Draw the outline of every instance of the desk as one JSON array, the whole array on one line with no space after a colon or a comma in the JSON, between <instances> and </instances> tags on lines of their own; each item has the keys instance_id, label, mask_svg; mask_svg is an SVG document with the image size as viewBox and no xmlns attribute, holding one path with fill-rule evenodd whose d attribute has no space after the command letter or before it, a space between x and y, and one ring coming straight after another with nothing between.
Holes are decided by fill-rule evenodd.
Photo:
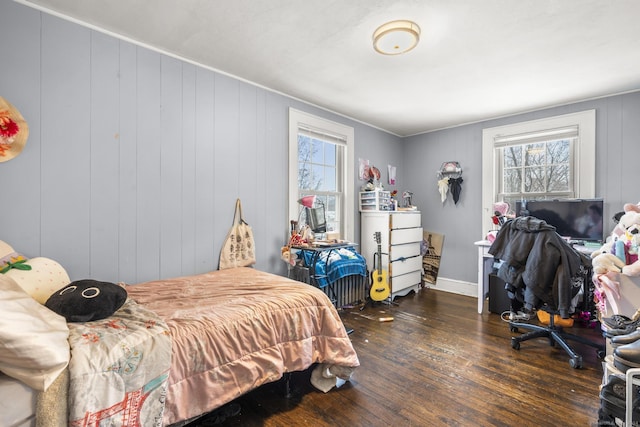
<instances>
[{"instance_id":1,"label":"desk","mask_svg":"<svg viewBox=\"0 0 640 427\"><path fill-rule=\"evenodd\" d=\"M482 240L474 242L478 249L478 285L477 289L478 305L478 313L481 314L483 313L484 302L488 294L489 280L489 276L493 268L494 258L488 251L492 243L487 240ZM593 252L593 248L583 246L573 245L575 250L589 256ZM590 281L588 277L585 283L589 283ZM631 312L633 314L635 311L635 307Z\"/></svg>"},{"instance_id":2,"label":"desk","mask_svg":"<svg viewBox=\"0 0 640 427\"><path fill-rule=\"evenodd\" d=\"M474 242L478 249L478 283L477 287L478 305L478 313L483 314L484 301L488 293L489 279L489 275L492 270L494 260L492 255L488 253L491 243L487 240L483 240Z\"/></svg>"}]
</instances>

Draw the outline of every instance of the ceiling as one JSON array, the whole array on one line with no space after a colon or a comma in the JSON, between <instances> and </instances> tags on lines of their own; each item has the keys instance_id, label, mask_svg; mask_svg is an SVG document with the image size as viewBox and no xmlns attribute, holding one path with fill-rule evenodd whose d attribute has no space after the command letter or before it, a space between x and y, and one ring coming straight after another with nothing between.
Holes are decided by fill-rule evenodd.
<instances>
[{"instance_id":1,"label":"ceiling","mask_svg":"<svg viewBox=\"0 0 640 427\"><path fill-rule=\"evenodd\" d=\"M400 136L406 136L478 121L640 89L640 2L636 0L348 0L128 0L124 3L120 0L15 0L21 3L80 22L92 27L304 101ZM386 56L376 53L372 47L372 33L382 23L398 19L411 19L421 27L420 44L404 55Z\"/></svg>"}]
</instances>

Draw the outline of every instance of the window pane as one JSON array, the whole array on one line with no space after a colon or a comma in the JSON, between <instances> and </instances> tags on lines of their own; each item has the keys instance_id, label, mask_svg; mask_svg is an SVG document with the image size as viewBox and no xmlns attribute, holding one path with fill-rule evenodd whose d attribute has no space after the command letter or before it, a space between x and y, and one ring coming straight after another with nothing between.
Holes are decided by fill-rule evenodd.
<instances>
[{"instance_id":1,"label":"window pane","mask_svg":"<svg viewBox=\"0 0 640 427\"><path fill-rule=\"evenodd\" d=\"M504 167L514 167L521 166L522 158L522 146L512 146L510 147L505 147L503 151Z\"/></svg>"},{"instance_id":2,"label":"window pane","mask_svg":"<svg viewBox=\"0 0 640 427\"><path fill-rule=\"evenodd\" d=\"M324 162L324 142L320 140L314 139L312 141L312 162L320 164Z\"/></svg>"},{"instance_id":3,"label":"window pane","mask_svg":"<svg viewBox=\"0 0 640 427\"><path fill-rule=\"evenodd\" d=\"M570 140L560 140L558 141L554 141L547 143L547 156L548 158L547 163L552 164L564 163L568 163L570 159Z\"/></svg>"},{"instance_id":4,"label":"window pane","mask_svg":"<svg viewBox=\"0 0 640 427\"><path fill-rule=\"evenodd\" d=\"M311 138L302 135L298 135L298 187L301 189L310 189L312 184L311 166L310 165L312 147Z\"/></svg>"},{"instance_id":5,"label":"window pane","mask_svg":"<svg viewBox=\"0 0 640 427\"><path fill-rule=\"evenodd\" d=\"M308 136L298 135L298 162L309 162L311 159L311 140Z\"/></svg>"},{"instance_id":6,"label":"window pane","mask_svg":"<svg viewBox=\"0 0 640 427\"><path fill-rule=\"evenodd\" d=\"M336 168L331 166L324 166L324 181L322 186L322 190L327 191L336 191Z\"/></svg>"},{"instance_id":7,"label":"window pane","mask_svg":"<svg viewBox=\"0 0 640 427\"><path fill-rule=\"evenodd\" d=\"M529 167L524 169L525 175L525 186L524 193L535 192L545 192L545 181L544 168L540 167Z\"/></svg>"},{"instance_id":8,"label":"window pane","mask_svg":"<svg viewBox=\"0 0 640 427\"><path fill-rule=\"evenodd\" d=\"M539 142L501 148L502 162L502 194L511 198L545 197L545 193L553 193L552 197L564 196L572 193L570 176L571 172L571 153L573 140L571 139L543 142Z\"/></svg>"},{"instance_id":9,"label":"window pane","mask_svg":"<svg viewBox=\"0 0 640 427\"><path fill-rule=\"evenodd\" d=\"M525 166L530 166L543 165L545 161L545 143L537 143L535 144L529 144L525 145Z\"/></svg>"},{"instance_id":10,"label":"window pane","mask_svg":"<svg viewBox=\"0 0 640 427\"><path fill-rule=\"evenodd\" d=\"M337 147L335 144L329 143L325 143L324 146L324 162L327 166L328 165L336 166L336 155Z\"/></svg>"},{"instance_id":11,"label":"window pane","mask_svg":"<svg viewBox=\"0 0 640 427\"><path fill-rule=\"evenodd\" d=\"M338 208L337 203L337 196L328 196L326 199L326 206L327 228L328 231L332 231L339 230L339 223L337 217Z\"/></svg>"},{"instance_id":12,"label":"window pane","mask_svg":"<svg viewBox=\"0 0 640 427\"><path fill-rule=\"evenodd\" d=\"M317 195L317 203L324 203L328 230L340 230L339 206L340 202L340 194L337 190L340 186L338 180L338 165L339 151L344 148L330 142L299 135L298 140L298 179L299 197L306 195ZM300 221L305 224L306 219L303 211Z\"/></svg>"},{"instance_id":13,"label":"window pane","mask_svg":"<svg viewBox=\"0 0 640 427\"><path fill-rule=\"evenodd\" d=\"M521 169L506 169L505 172L503 186L504 189L503 192L508 193L517 193L521 192L522 180Z\"/></svg>"},{"instance_id":14,"label":"window pane","mask_svg":"<svg viewBox=\"0 0 640 427\"><path fill-rule=\"evenodd\" d=\"M548 167L547 169L548 191L554 192L555 191L569 191L569 166L565 164L566 165L553 165Z\"/></svg>"},{"instance_id":15,"label":"window pane","mask_svg":"<svg viewBox=\"0 0 640 427\"><path fill-rule=\"evenodd\" d=\"M321 190L324 180L324 168L320 165L313 164L312 167L312 178L311 185L310 189L317 190Z\"/></svg>"},{"instance_id":16,"label":"window pane","mask_svg":"<svg viewBox=\"0 0 640 427\"><path fill-rule=\"evenodd\" d=\"M312 180L310 164L309 163L299 162L298 165L298 188L306 190L311 189L311 184Z\"/></svg>"}]
</instances>

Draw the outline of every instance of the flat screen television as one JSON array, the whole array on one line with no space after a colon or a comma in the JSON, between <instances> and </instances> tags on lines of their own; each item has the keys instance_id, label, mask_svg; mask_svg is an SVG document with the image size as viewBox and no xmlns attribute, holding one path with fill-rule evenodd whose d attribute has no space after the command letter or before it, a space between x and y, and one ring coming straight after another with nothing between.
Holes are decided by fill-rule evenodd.
<instances>
[{"instance_id":1,"label":"flat screen television","mask_svg":"<svg viewBox=\"0 0 640 427\"><path fill-rule=\"evenodd\" d=\"M558 200L526 200L516 202L515 216L532 216L543 220L556 228L558 234L570 241L579 242L604 242L603 227L603 210L604 204L602 199L560 199Z\"/></svg>"}]
</instances>

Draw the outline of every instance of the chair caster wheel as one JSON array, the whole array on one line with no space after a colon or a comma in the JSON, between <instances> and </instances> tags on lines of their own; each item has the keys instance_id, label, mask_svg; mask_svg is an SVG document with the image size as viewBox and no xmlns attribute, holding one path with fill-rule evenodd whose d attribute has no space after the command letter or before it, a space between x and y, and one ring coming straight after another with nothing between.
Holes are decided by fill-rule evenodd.
<instances>
[{"instance_id":1,"label":"chair caster wheel","mask_svg":"<svg viewBox=\"0 0 640 427\"><path fill-rule=\"evenodd\" d=\"M578 356L577 357L571 358L569 361L570 366L575 369L582 368L582 357Z\"/></svg>"},{"instance_id":2,"label":"chair caster wheel","mask_svg":"<svg viewBox=\"0 0 640 427\"><path fill-rule=\"evenodd\" d=\"M512 325L510 325L510 332L518 332L518 328Z\"/></svg>"},{"instance_id":3,"label":"chair caster wheel","mask_svg":"<svg viewBox=\"0 0 640 427\"><path fill-rule=\"evenodd\" d=\"M519 350L520 348L520 342L514 337L512 337L511 341L511 345L513 349Z\"/></svg>"}]
</instances>

